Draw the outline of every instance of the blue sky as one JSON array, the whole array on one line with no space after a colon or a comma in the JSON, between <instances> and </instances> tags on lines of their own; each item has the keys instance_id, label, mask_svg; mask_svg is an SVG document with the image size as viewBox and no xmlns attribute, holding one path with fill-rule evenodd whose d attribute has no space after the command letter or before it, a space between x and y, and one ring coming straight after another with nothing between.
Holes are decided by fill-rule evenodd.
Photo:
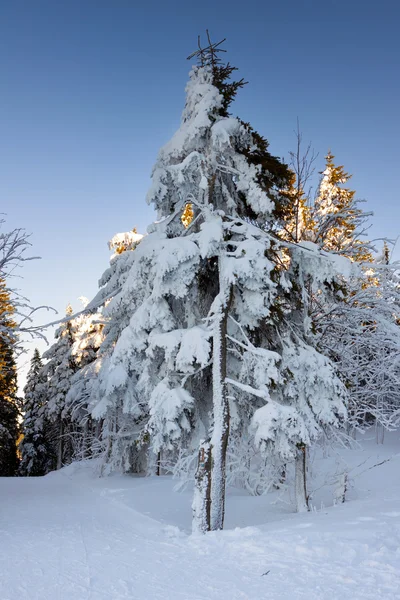
<instances>
[{"instance_id":1,"label":"blue sky","mask_svg":"<svg viewBox=\"0 0 400 600\"><path fill-rule=\"evenodd\" d=\"M226 37L227 57L249 83L241 92L232 110L270 140L270 151L285 158L295 142L293 131L298 117L306 141L310 140L319 155L319 169L328 148L353 176L352 184L360 198L367 199L367 208L374 211L372 235L396 238L400 231L400 210L398 206L400 59L398 24L399 9L396 1L366 2L350 0L327 3L301 2L269 3L265 1L139 2L132 0L14 0L0 5L0 166L0 211L7 213L8 227L21 226L32 232L33 253L43 260L26 264L17 283L34 304L49 304L62 312L69 301L77 308L79 295L94 296L98 280L108 263L107 240L115 233L136 227L143 232L154 217L144 200L152 167L159 149L178 127L190 63L185 59L196 47L198 34L209 28L214 40Z\"/></svg>"}]
</instances>

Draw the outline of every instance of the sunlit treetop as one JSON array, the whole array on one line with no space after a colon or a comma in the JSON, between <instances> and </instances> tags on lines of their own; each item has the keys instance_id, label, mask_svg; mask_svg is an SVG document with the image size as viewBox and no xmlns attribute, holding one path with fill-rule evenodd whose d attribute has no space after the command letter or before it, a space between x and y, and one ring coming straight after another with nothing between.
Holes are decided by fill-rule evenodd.
<instances>
[{"instance_id":1,"label":"sunlit treetop","mask_svg":"<svg viewBox=\"0 0 400 600\"><path fill-rule=\"evenodd\" d=\"M355 197L356 192L344 186L352 176L344 170L342 165L336 166L333 161L334 155L329 151L326 157L326 163L325 170L321 173L322 177L319 187L314 209L314 214L318 231L318 241L327 250L347 255L351 259L359 262L372 261L372 255L370 251L368 241L360 239L366 227L366 221L369 215L359 208L359 202Z\"/></svg>"}]
</instances>

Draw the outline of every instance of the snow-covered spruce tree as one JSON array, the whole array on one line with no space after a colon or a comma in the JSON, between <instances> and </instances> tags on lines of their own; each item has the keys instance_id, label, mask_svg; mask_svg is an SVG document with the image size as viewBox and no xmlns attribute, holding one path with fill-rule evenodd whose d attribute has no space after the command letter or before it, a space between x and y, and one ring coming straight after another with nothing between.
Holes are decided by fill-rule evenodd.
<instances>
[{"instance_id":1,"label":"snow-covered spruce tree","mask_svg":"<svg viewBox=\"0 0 400 600\"><path fill-rule=\"evenodd\" d=\"M180 130L161 152L153 174L153 184L148 200L156 205L160 220L143 239L129 258L131 267L120 293L114 296L107 309L115 307L128 316L129 321L118 338L100 378L104 383L104 392L93 414L99 415L115 409L120 397L124 399L123 411L146 419L146 435L156 456L161 450L172 454L178 445L195 446L200 438L209 439L212 453L211 471L207 476L212 483L210 493L212 508L206 528L221 529L223 521L225 482L225 460L229 429L229 408L225 381L227 357L227 332L239 331L235 315L249 329L267 315L274 286L270 274L274 266L265 254L269 243L262 230L250 221L263 223L274 206L272 199L280 197L278 190L285 184L288 173L286 166L269 154L266 142L246 124L228 116L228 107L241 83L228 83L234 68L216 63L211 59L193 70L187 90L187 101ZM186 229L181 218L188 204L192 204L193 218Z\"/></svg>"},{"instance_id":2,"label":"snow-covered spruce tree","mask_svg":"<svg viewBox=\"0 0 400 600\"><path fill-rule=\"evenodd\" d=\"M18 418L19 414L19 400L17 394L17 374L15 358L16 337L14 333L16 325L13 319L15 310L4 280L0 277L0 476L14 476L18 467L17 442L19 434Z\"/></svg>"},{"instance_id":3,"label":"snow-covered spruce tree","mask_svg":"<svg viewBox=\"0 0 400 600\"><path fill-rule=\"evenodd\" d=\"M31 361L31 365L27 377L27 382L24 388L24 394L22 410L23 414L23 421L22 428L23 438L19 445L19 450L21 458L18 474L22 476L43 476L54 468L55 458L53 455L51 446L46 438L46 424L48 425L44 419L43 408L46 404L46 378L43 371L43 365L39 351L35 349Z\"/></svg>"},{"instance_id":4,"label":"snow-covered spruce tree","mask_svg":"<svg viewBox=\"0 0 400 600\"><path fill-rule=\"evenodd\" d=\"M133 310L128 299L121 294L121 290L129 275L135 250L143 236L134 230L117 234L109 241L109 247L113 252L110 261L110 265L99 281L100 291L86 309L90 313L101 311L101 315L94 320L102 324L102 340L94 361L81 368L74 377L68 400L76 406L83 400L96 423L97 434L95 439L96 449L91 448L94 455L103 454L102 473L117 470L125 472L142 472L146 469L147 451L143 436L148 412L141 409L143 405L136 391L136 375L133 371L123 382L109 377L112 370L110 362L114 347L121 333L128 324Z\"/></svg>"},{"instance_id":5,"label":"snow-covered spruce tree","mask_svg":"<svg viewBox=\"0 0 400 600\"><path fill-rule=\"evenodd\" d=\"M233 402L243 390L235 375L239 376L244 342L240 341L242 329L252 330L269 315L276 285L273 280L275 267L268 254L271 245L262 228L281 199L279 190L286 185L289 175L287 167L269 153L267 142L247 124L228 115L229 106L243 82L229 82L235 68L219 63L212 44L209 49L200 53L200 66L193 69L187 89L187 99L180 129L161 151L153 173L153 185L148 197L155 205L167 236L181 247L189 241L197 246L195 257L196 261L183 301L174 303L167 297L173 318L181 326L171 333L159 334L150 340L150 356L156 357L153 347L163 351L163 366L168 376L168 396L176 395L177 387L173 380L178 378L186 393L180 402L181 408L194 412L198 430L203 430L204 440L200 448L193 507L195 530L219 529L223 528L224 512L226 457L230 422L229 396ZM160 402L155 389L151 397L149 428L156 440L161 429L164 439L172 436L166 429L168 406L167 401ZM189 203L193 211L193 218L185 231L182 227L181 216ZM265 348L258 348L253 351L264 357L266 371L274 355ZM248 347L247 355L251 355L252 349ZM227 385L227 375L232 377Z\"/></svg>"},{"instance_id":6,"label":"snow-covered spruce tree","mask_svg":"<svg viewBox=\"0 0 400 600\"><path fill-rule=\"evenodd\" d=\"M285 389L285 380L278 367L283 358L276 350L287 350L286 365L297 362L291 355L313 351L304 340L304 329L282 318L282 314L294 312L295 303L302 305L303 284L298 275L300 260L293 258L285 268L282 244L275 234L289 201L281 191L291 177L287 167L269 153L267 142L247 124L229 115L228 108L242 82L229 82L234 68L218 63L214 44L200 54L200 65L192 70L180 129L159 154L147 200L157 208L159 218L131 255L121 287L110 302L116 314L123 314L127 326L123 327L100 370L103 390L92 413L98 417L116 409L124 398L123 412L142 420L146 428L142 440L148 440L155 455L162 451L173 458L179 446L192 451L200 443L194 502L194 530L221 529L224 517L226 455L232 411L235 415L235 428L245 428L258 407L279 405L281 428L287 405L302 406L282 391L274 397L269 391L279 384ZM315 372L316 390L325 392L323 398L302 416L309 437L292 434L288 442L292 447L316 438L309 434L327 424L335 424L342 407L340 383ZM317 248L298 247L298 255L310 255L312 260L301 263L309 277L313 276L316 260L325 279L332 270L329 260L319 254ZM324 364L329 372L329 362L318 355L312 363L317 370ZM296 383L303 402L305 384L301 378ZM282 322L286 342L281 342L278 334ZM298 279L296 292L287 274L290 265L290 278ZM284 372L289 376L290 365Z\"/></svg>"}]
</instances>

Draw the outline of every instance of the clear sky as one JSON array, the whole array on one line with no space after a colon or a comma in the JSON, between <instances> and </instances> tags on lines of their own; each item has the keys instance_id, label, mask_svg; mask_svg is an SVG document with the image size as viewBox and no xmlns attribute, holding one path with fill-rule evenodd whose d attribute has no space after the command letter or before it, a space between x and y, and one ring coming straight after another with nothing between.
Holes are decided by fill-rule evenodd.
<instances>
[{"instance_id":1,"label":"clear sky","mask_svg":"<svg viewBox=\"0 0 400 600\"><path fill-rule=\"evenodd\" d=\"M197 47L197 36L209 28L214 41L226 37L227 57L249 83L240 93L232 111L251 124L270 141L270 151L285 158L295 142L293 131L298 117L306 141L310 140L319 155L318 168L323 168L323 158L329 147L340 164L353 174L352 185L374 213L372 235L395 238L400 234L399 179L400 11L397 0L315 2L287 0L281 3L262 0L143 1L129 0L17 0L0 2L0 212L7 213L8 227L24 227L32 233L33 252L43 259L26 264L17 283L34 304L50 304L62 313L68 301L78 308L77 297L95 295L98 280L108 264L107 240L115 233L136 227L143 233L154 215L144 202L151 170L160 146L168 140L178 126L190 64L185 58ZM42 323L50 317L44 313Z\"/></svg>"}]
</instances>

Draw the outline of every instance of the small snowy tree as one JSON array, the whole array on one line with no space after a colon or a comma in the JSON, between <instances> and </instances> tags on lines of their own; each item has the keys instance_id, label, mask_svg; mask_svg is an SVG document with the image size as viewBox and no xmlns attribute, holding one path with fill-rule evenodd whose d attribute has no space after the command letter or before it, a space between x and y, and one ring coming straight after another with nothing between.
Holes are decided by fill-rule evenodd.
<instances>
[{"instance_id":1,"label":"small snowy tree","mask_svg":"<svg viewBox=\"0 0 400 600\"><path fill-rule=\"evenodd\" d=\"M348 428L355 430L367 427L374 423L382 436L384 428L391 429L395 424L395 416L400 406L400 350L399 327L400 297L399 264L389 264L383 252L383 257L377 257L374 262L363 268L347 282L346 292L341 301L327 305L318 322L319 347L334 360L337 369L349 392L349 415Z\"/></svg>"},{"instance_id":2,"label":"small snowy tree","mask_svg":"<svg viewBox=\"0 0 400 600\"><path fill-rule=\"evenodd\" d=\"M306 457L307 449L320 438L327 427L337 427L346 415L345 407L346 393L329 360L308 345L295 343L289 340L283 340L282 357L280 366L281 378L272 394L271 402L257 410L254 415L252 425L255 435L255 442L267 454L278 455L284 462L295 460L295 486L296 508L299 513L308 510L308 499L306 479L307 462Z\"/></svg>"},{"instance_id":3,"label":"small snowy tree","mask_svg":"<svg viewBox=\"0 0 400 600\"><path fill-rule=\"evenodd\" d=\"M311 313L318 339L318 347L334 361L338 373L348 389L350 399L348 428L358 428L374 420L378 428L391 427L391 419L399 403L397 394L399 371L399 351L397 317L399 310L399 297L398 266L389 264L389 252L385 245L382 257L374 256L370 242L365 238L370 214L362 211L353 191L344 187L350 177L341 166L335 166L332 155L329 151L313 210L313 231L306 234L322 248L350 258L356 265L349 278L336 278L330 290L330 294L315 293L311 306Z\"/></svg>"},{"instance_id":4,"label":"small snowy tree","mask_svg":"<svg viewBox=\"0 0 400 600\"><path fill-rule=\"evenodd\" d=\"M43 408L46 404L46 378L43 372L43 364L38 349L35 349L27 377L27 382L24 388L24 396L22 409L23 413L23 423L22 428L23 438L19 445L19 450L21 457L19 469L19 475L24 476L39 476L44 475L54 468L54 456L50 445L46 437L46 426L50 425L44 419Z\"/></svg>"},{"instance_id":5,"label":"small snowy tree","mask_svg":"<svg viewBox=\"0 0 400 600\"><path fill-rule=\"evenodd\" d=\"M354 191L345 187L350 177L344 170L343 166L335 166L332 155L329 151L314 204L309 199L298 229L300 240L312 240L323 250L348 257L355 265L346 277L340 276L313 291L309 305L309 317L312 321L315 340L318 349L332 360L337 373L347 388L349 399L347 431L352 433L376 422L377 438L382 440L384 429L394 427L399 403L399 345L398 326L399 298L398 265L390 264L388 246L384 245L382 256L376 256L366 236L370 214L363 211ZM296 179L293 195L303 189L299 182L308 168L300 168L307 163L307 155L301 156L298 146L295 165ZM288 213L288 219L283 230L287 240L296 226L296 216Z\"/></svg>"},{"instance_id":6,"label":"small snowy tree","mask_svg":"<svg viewBox=\"0 0 400 600\"><path fill-rule=\"evenodd\" d=\"M72 319L62 323L55 333L56 342L43 354L43 358L47 361L42 372L47 379L45 394L47 398L46 404L42 407L41 412L43 418L49 421L52 425L50 434L53 451L56 456L56 468L60 469L63 465L71 461L73 452L67 436L69 432L69 420L64 418L63 414L66 404L66 396L70 388L72 378L77 369L77 364L71 352L75 339L74 323ZM71 317L73 313L72 308L69 304L66 310L66 317Z\"/></svg>"},{"instance_id":7,"label":"small snowy tree","mask_svg":"<svg viewBox=\"0 0 400 600\"><path fill-rule=\"evenodd\" d=\"M104 339L103 332L104 326L101 313L98 311L81 314L73 320L74 334L74 342L70 351L72 359L77 370L70 379L70 387L66 395L64 408L62 414L63 419L69 421L70 427L69 437L73 450L73 459L88 458L98 453L100 445L100 424L92 419L89 406L95 373L94 367L100 347ZM80 298L86 308L88 301L84 298Z\"/></svg>"}]
</instances>

